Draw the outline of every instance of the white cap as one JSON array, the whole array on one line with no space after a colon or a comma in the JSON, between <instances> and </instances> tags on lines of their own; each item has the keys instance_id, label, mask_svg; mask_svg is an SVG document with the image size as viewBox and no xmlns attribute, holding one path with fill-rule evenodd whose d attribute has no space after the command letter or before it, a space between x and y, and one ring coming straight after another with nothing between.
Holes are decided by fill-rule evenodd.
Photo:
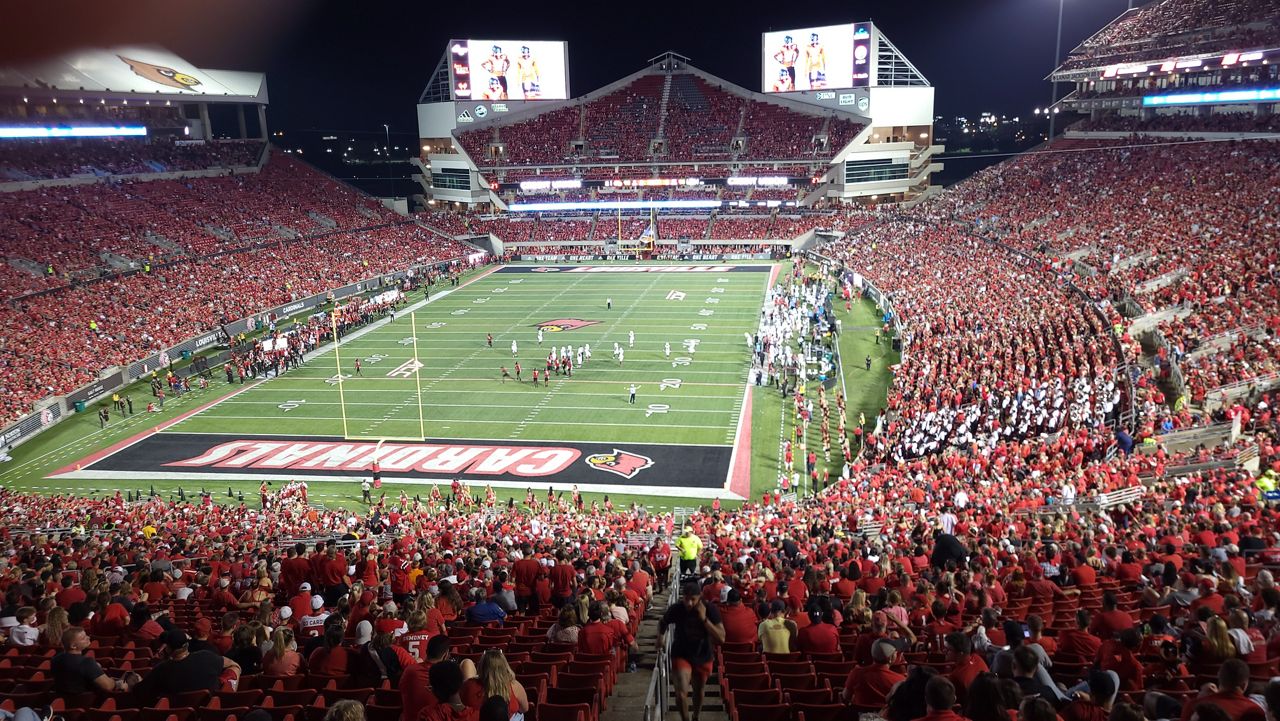
<instances>
[{"instance_id":1,"label":"white cap","mask_svg":"<svg viewBox=\"0 0 1280 721\"><path fill-rule=\"evenodd\" d=\"M283 620L287 620L293 617L293 612L291 606L283 606L280 610L280 618Z\"/></svg>"},{"instance_id":2,"label":"white cap","mask_svg":"<svg viewBox=\"0 0 1280 721\"><path fill-rule=\"evenodd\" d=\"M370 621L366 620L362 620L356 627L355 640L357 645L363 645L369 643L372 635L373 627Z\"/></svg>"},{"instance_id":3,"label":"white cap","mask_svg":"<svg viewBox=\"0 0 1280 721\"><path fill-rule=\"evenodd\" d=\"M311 605L313 610L318 610L324 607L324 600L322 596L318 595L313 595L311 601Z\"/></svg>"},{"instance_id":4,"label":"white cap","mask_svg":"<svg viewBox=\"0 0 1280 721\"><path fill-rule=\"evenodd\" d=\"M299 591L311 591L312 589L310 582L303 582L299 587Z\"/></svg>"}]
</instances>

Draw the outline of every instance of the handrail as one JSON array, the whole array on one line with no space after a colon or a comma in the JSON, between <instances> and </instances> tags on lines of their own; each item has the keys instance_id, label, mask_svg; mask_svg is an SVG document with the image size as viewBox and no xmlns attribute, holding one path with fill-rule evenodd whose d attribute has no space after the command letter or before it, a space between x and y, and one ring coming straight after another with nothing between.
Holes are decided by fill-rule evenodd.
<instances>
[{"instance_id":1,"label":"handrail","mask_svg":"<svg viewBox=\"0 0 1280 721\"><path fill-rule=\"evenodd\" d=\"M641 717L642 721L665 721L670 695L670 653L672 642L672 634L669 628L657 648L654 669L646 693ZM679 580L676 574L677 566L672 565L668 570L668 583L670 590L667 600L667 609L677 602L679 590Z\"/></svg>"}]
</instances>

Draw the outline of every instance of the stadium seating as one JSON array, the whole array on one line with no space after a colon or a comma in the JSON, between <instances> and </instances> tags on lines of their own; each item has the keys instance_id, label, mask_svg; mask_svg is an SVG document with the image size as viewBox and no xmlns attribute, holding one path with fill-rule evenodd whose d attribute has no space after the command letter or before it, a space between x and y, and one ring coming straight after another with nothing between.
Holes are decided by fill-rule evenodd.
<instances>
[{"instance_id":1,"label":"stadium seating","mask_svg":"<svg viewBox=\"0 0 1280 721\"><path fill-rule=\"evenodd\" d=\"M768 102L754 100L689 72L669 75L645 74L604 95L522 119L458 132L457 143L479 167L556 165L568 163L631 162L670 163L825 159L852 140L864 126L851 119L812 115ZM585 168L585 177L650 177L653 168ZM699 177L726 177L728 168L698 167ZM510 170L502 177L507 183L529 178L529 174ZM664 78L670 77L669 98L663 113ZM826 133L826 148L814 143L816 137ZM732 145L739 134L747 139L743 147ZM769 174L768 168L755 174ZM501 146L503 153L491 151Z\"/></svg>"},{"instance_id":2,"label":"stadium seating","mask_svg":"<svg viewBox=\"0 0 1280 721\"><path fill-rule=\"evenodd\" d=\"M4 141L4 157L0 161L0 182L63 178L80 175L100 176L198 170L256 165L263 149L262 141L225 141L178 145L169 140L138 141L131 139L97 140Z\"/></svg>"}]
</instances>

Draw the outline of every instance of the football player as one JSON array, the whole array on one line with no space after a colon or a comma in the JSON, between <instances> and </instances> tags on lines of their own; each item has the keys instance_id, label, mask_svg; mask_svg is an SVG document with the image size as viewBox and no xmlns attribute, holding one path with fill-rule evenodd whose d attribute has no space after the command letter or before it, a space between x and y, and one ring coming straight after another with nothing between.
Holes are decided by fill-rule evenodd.
<instances>
[{"instance_id":1,"label":"football player","mask_svg":"<svg viewBox=\"0 0 1280 721\"><path fill-rule=\"evenodd\" d=\"M521 56L517 61L517 71L521 84L522 92L525 99L535 99L540 97L540 73L537 61L531 55L531 49L527 46L521 46Z\"/></svg>"},{"instance_id":2,"label":"football player","mask_svg":"<svg viewBox=\"0 0 1280 721\"><path fill-rule=\"evenodd\" d=\"M501 88L501 100L507 97L508 88L506 75L511 65L510 59L502 50L501 46L495 45L491 48L491 56L482 62L482 68L496 79ZM492 81L490 85L492 90Z\"/></svg>"},{"instance_id":3,"label":"football player","mask_svg":"<svg viewBox=\"0 0 1280 721\"><path fill-rule=\"evenodd\" d=\"M795 64L798 59L800 52L799 46L794 41L792 36L786 35L784 38L782 47L773 55L773 59L782 66L782 70L786 74L789 81L789 89L794 89L795 79ZM776 89L777 83L774 84Z\"/></svg>"},{"instance_id":4,"label":"football player","mask_svg":"<svg viewBox=\"0 0 1280 721\"><path fill-rule=\"evenodd\" d=\"M826 59L825 50L820 41L818 33L811 33L809 45L805 49L805 61L810 89L826 88Z\"/></svg>"}]
</instances>

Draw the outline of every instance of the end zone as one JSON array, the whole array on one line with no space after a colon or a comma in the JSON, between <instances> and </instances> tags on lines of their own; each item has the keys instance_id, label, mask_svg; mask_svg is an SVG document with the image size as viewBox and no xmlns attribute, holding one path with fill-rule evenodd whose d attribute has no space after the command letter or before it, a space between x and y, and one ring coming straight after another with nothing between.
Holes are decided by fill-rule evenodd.
<instances>
[{"instance_id":1,"label":"end zone","mask_svg":"<svg viewBox=\"0 0 1280 721\"><path fill-rule=\"evenodd\" d=\"M310 482L357 482L369 476L376 459L387 482L421 485L448 484L456 477L470 484L519 489L531 487L567 490L576 485L585 491L621 494L647 493L690 498L741 498L725 488L733 450L731 446L686 446L628 443L490 442L434 439L383 443L347 440L339 437L257 436L168 432L153 433L103 454L88 457L53 474L52 478L124 480L306 480Z\"/></svg>"}]
</instances>

